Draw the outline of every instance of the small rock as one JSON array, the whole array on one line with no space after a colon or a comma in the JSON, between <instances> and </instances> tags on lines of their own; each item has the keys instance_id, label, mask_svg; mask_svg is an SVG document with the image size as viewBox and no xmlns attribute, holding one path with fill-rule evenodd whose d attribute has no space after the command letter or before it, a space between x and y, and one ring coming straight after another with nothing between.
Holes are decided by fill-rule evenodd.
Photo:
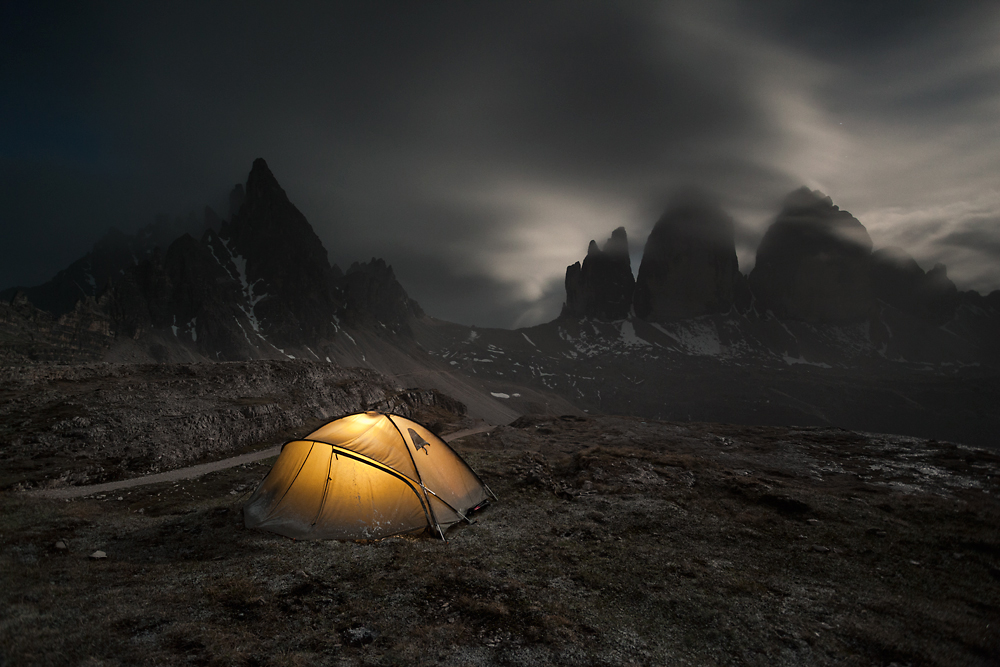
<instances>
[{"instance_id":1,"label":"small rock","mask_svg":"<svg viewBox=\"0 0 1000 667\"><path fill-rule=\"evenodd\" d=\"M67 545L64 541L60 540L54 544L54 548L59 551L64 551L68 549Z\"/></svg>"},{"instance_id":2,"label":"small rock","mask_svg":"<svg viewBox=\"0 0 1000 667\"><path fill-rule=\"evenodd\" d=\"M102 550L98 550L94 552L88 557L92 560L99 560L107 558L107 554Z\"/></svg>"},{"instance_id":3,"label":"small rock","mask_svg":"<svg viewBox=\"0 0 1000 667\"><path fill-rule=\"evenodd\" d=\"M342 634L344 640L348 645L356 647L364 646L373 642L377 636L376 632L362 626L346 629Z\"/></svg>"},{"instance_id":4,"label":"small rock","mask_svg":"<svg viewBox=\"0 0 1000 667\"><path fill-rule=\"evenodd\" d=\"M826 553L830 551L830 548L825 546L817 545L813 545L812 549L816 552L821 553Z\"/></svg>"},{"instance_id":5,"label":"small rock","mask_svg":"<svg viewBox=\"0 0 1000 667\"><path fill-rule=\"evenodd\" d=\"M810 525L816 525L819 523L819 519L811 518L806 520L806 523Z\"/></svg>"}]
</instances>

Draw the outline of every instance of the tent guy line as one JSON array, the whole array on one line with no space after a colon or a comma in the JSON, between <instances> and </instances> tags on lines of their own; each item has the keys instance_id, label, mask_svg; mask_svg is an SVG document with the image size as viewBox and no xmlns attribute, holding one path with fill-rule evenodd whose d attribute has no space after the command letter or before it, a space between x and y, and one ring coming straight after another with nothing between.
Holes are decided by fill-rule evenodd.
<instances>
[{"instance_id":1,"label":"tent guy line","mask_svg":"<svg viewBox=\"0 0 1000 667\"><path fill-rule=\"evenodd\" d=\"M278 456L283 445L279 445L270 448L212 462L172 470L136 478L93 485L30 490L23 493L27 496L52 499L71 499L152 484L196 478L209 473ZM496 427L491 424L481 424L470 428L460 430L441 437L447 443L467 436L490 431Z\"/></svg>"}]
</instances>

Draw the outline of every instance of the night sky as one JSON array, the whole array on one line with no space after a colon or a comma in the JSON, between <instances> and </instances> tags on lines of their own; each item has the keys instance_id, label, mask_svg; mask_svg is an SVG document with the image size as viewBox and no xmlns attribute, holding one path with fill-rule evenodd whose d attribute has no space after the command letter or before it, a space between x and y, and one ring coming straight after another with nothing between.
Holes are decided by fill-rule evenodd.
<instances>
[{"instance_id":1,"label":"night sky","mask_svg":"<svg viewBox=\"0 0 1000 667\"><path fill-rule=\"evenodd\" d=\"M635 271L647 235L672 192L694 185L715 195L736 221L740 269L750 271L757 243L788 192L802 185L821 190L863 222L877 247L899 245L926 268L943 261L960 289L1000 289L1000 3L906 2L526 2L358 3L46 3L38 1L0 4L0 287L40 284L87 251L111 226L132 233L161 214L176 217L208 205L227 215L226 195L235 183L244 181L254 158L263 157L341 267L378 255L393 265L404 287L432 316L478 326L528 325L551 319L560 312L565 266L584 257L589 239L603 242L618 225L627 228Z\"/></svg>"}]
</instances>

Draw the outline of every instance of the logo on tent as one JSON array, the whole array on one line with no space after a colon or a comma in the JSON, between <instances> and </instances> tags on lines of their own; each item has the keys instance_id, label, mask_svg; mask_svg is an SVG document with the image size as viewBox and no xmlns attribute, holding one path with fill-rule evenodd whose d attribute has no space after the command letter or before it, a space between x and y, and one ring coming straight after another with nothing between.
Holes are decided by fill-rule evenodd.
<instances>
[{"instance_id":1,"label":"logo on tent","mask_svg":"<svg viewBox=\"0 0 1000 667\"><path fill-rule=\"evenodd\" d=\"M425 440L411 428L407 428L408 432L414 445L415 449L420 450L425 448L425 447L429 448L430 443ZM426 456L429 455L429 449L424 452Z\"/></svg>"}]
</instances>

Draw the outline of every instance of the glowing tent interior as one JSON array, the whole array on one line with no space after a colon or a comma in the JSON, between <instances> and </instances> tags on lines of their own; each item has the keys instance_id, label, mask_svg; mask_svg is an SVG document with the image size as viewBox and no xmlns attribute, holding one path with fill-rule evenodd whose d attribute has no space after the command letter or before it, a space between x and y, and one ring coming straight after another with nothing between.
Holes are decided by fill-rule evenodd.
<instances>
[{"instance_id":1,"label":"glowing tent interior","mask_svg":"<svg viewBox=\"0 0 1000 667\"><path fill-rule=\"evenodd\" d=\"M466 462L445 442L419 423L396 415L368 411L331 421L301 440L286 442L275 464L243 508L247 528L259 528L297 539L374 539L403 534L414 534L429 530L442 536L449 526L468 519L469 513L483 505L493 495Z\"/></svg>"}]
</instances>

